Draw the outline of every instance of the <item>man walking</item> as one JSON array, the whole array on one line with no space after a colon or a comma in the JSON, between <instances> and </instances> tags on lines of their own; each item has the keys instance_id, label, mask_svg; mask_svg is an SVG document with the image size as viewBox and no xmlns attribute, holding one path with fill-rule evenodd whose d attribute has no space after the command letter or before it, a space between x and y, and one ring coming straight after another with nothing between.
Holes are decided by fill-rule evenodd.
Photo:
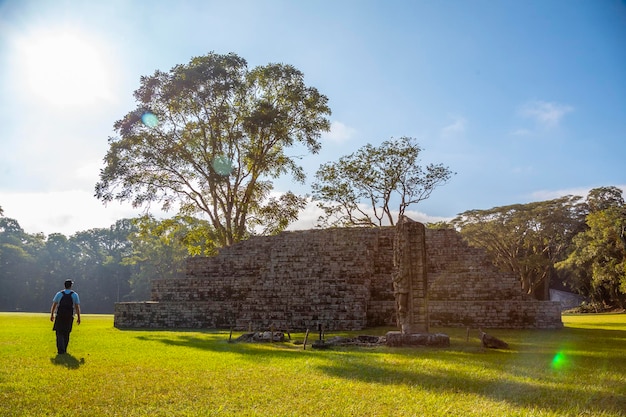
<instances>
[{"instance_id":1,"label":"man walking","mask_svg":"<svg viewBox=\"0 0 626 417\"><path fill-rule=\"evenodd\" d=\"M55 294L51 308L51 313L50 320L54 322L53 330L56 331L56 341L58 354L65 354L68 346L74 318L74 311L77 317L77 324L81 324L80 307L80 303L78 294L71 290L74 281L68 279L64 283L65 289Z\"/></svg>"}]
</instances>

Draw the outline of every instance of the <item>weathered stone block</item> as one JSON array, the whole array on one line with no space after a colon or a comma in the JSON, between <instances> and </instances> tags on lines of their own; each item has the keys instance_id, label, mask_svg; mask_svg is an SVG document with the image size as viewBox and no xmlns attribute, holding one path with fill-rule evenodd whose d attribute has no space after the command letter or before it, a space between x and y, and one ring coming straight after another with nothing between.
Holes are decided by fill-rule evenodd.
<instances>
[{"instance_id":1,"label":"weathered stone block","mask_svg":"<svg viewBox=\"0 0 626 417\"><path fill-rule=\"evenodd\" d=\"M443 347L450 347L450 340L448 335L440 333L406 333L395 331L386 333L386 342L387 346L397 347L406 346L420 346Z\"/></svg>"}]
</instances>

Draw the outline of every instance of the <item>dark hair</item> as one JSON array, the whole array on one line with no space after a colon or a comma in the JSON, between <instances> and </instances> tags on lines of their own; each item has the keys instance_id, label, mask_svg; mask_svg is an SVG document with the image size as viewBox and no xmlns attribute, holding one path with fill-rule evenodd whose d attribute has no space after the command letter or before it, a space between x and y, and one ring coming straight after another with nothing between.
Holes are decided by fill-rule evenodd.
<instances>
[{"instance_id":1,"label":"dark hair","mask_svg":"<svg viewBox=\"0 0 626 417\"><path fill-rule=\"evenodd\" d=\"M66 289L72 288L71 287L73 283L73 281L69 279L67 280L65 280L64 285Z\"/></svg>"}]
</instances>

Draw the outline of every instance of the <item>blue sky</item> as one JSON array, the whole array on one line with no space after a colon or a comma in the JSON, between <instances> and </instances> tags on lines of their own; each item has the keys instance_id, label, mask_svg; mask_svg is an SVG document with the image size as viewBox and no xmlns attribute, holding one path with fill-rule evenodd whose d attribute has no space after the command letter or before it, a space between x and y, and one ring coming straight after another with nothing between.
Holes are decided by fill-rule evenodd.
<instances>
[{"instance_id":1,"label":"blue sky","mask_svg":"<svg viewBox=\"0 0 626 417\"><path fill-rule=\"evenodd\" d=\"M413 136L423 148L422 163L442 163L458 174L413 209L412 217L424 221L447 219L467 210L550 199L567 194L585 195L590 188L613 185L626 189L626 2L617 0L467 1L334 0L202 1L70 1L0 0L0 205L7 216L18 220L27 233L71 233L96 227L107 227L120 218L136 216L140 211L115 203L104 206L92 196L114 122L136 107L131 94L139 85L139 78L210 52L234 52L247 60L250 67L275 62L289 63L305 73L305 81L330 98L332 131L324 135L322 153L301 160L310 176L306 185L295 188L287 179L276 182L278 191L310 192L310 183L317 168L368 143L377 144L392 137ZM316 214L310 207L294 227L311 228Z\"/></svg>"}]
</instances>

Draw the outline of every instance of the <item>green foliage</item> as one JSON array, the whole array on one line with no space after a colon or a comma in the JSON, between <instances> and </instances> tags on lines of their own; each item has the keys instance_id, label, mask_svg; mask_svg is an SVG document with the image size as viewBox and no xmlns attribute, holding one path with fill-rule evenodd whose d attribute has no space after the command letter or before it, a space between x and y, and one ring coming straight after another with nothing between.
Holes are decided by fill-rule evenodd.
<instances>
[{"instance_id":1,"label":"green foliage","mask_svg":"<svg viewBox=\"0 0 626 417\"><path fill-rule=\"evenodd\" d=\"M304 205L306 199L290 193L283 199L271 199L272 179L290 173L295 180L303 182L304 174L294 158L285 153L286 148L302 143L312 154L320 150L320 133L329 129L327 98L315 89L304 84L302 73L290 65L270 64L249 69L245 60L234 54L222 55L211 53L193 59L187 65L177 65L168 72L156 71L153 76L141 77L141 87L134 92L139 107L114 124L119 137L109 139L109 148L96 190L96 196L103 201L128 200L136 207L158 201L166 211L178 202L181 215L189 215L200 212L208 216L218 245L227 246L244 239L258 226L269 233L280 231L297 218L297 208ZM283 206L294 201L293 209Z\"/></svg>"},{"instance_id":2,"label":"green foliage","mask_svg":"<svg viewBox=\"0 0 626 417\"><path fill-rule=\"evenodd\" d=\"M626 314L564 316L565 329L559 330L495 330L491 333L508 342L512 349L506 351L482 349L474 329L468 342L465 329L435 329L451 336L451 346L445 349L423 348L341 348L319 351L291 343L279 343L260 345L228 343L229 333L214 331L123 331L113 328L111 316L84 315L82 324L73 331L68 355L57 357L49 317L43 314L0 314L0 416L233 416L440 416L589 416L620 417L626 408L626 362L622 359L626 344ZM371 329L367 334L383 334L387 329ZM304 334L291 334L294 340L303 341Z\"/></svg>"},{"instance_id":3,"label":"green foliage","mask_svg":"<svg viewBox=\"0 0 626 417\"><path fill-rule=\"evenodd\" d=\"M584 229L584 217L586 213L586 205L579 202L580 196L566 196L554 200L498 207L486 210L472 210L462 213L452 221L470 245L484 248L493 256L495 264L501 268L515 273L519 278L523 290L539 299L547 299L550 280L556 278L555 263L565 258L570 244L575 235Z\"/></svg>"},{"instance_id":4,"label":"green foliage","mask_svg":"<svg viewBox=\"0 0 626 417\"><path fill-rule=\"evenodd\" d=\"M75 280L74 289L80 294L84 313L111 313L115 302L146 300L150 299L151 279L183 276L185 259L189 256L210 256L216 253L216 237L210 224L206 221L188 216L179 216L159 221L149 216L136 219L121 219L109 228L97 228L79 232L68 238L62 234L54 233L46 237L41 234L32 235L24 232L15 219L0 218L0 311L45 311L49 309L53 295L62 288L63 281L68 278Z\"/></svg>"},{"instance_id":5,"label":"green foliage","mask_svg":"<svg viewBox=\"0 0 626 417\"><path fill-rule=\"evenodd\" d=\"M292 221L298 218L298 214L306 207L307 200L298 196L291 192L287 192L277 197L270 197L265 205L257 207L254 211L255 215L250 216L250 227L262 235L276 235L285 230Z\"/></svg>"},{"instance_id":6,"label":"green foliage","mask_svg":"<svg viewBox=\"0 0 626 417\"><path fill-rule=\"evenodd\" d=\"M591 213L604 210L611 208L617 208L624 207L626 204L622 195L622 190L614 186L610 186L606 187L600 187L592 189L588 194L586 201L589 207Z\"/></svg>"},{"instance_id":7,"label":"green foliage","mask_svg":"<svg viewBox=\"0 0 626 417\"><path fill-rule=\"evenodd\" d=\"M401 217L408 207L428 198L435 188L446 183L453 174L448 168L440 164L431 164L423 168L419 165L419 155L422 150L413 138L401 137L400 139L385 141L378 148L368 144L351 154L340 158L337 162L323 164L316 173L316 181L312 186L314 199L318 201L318 205L325 213L319 220L320 224L326 226L380 226L384 223L395 225L393 203L397 203L397 219Z\"/></svg>"},{"instance_id":8,"label":"green foliage","mask_svg":"<svg viewBox=\"0 0 626 417\"><path fill-rule=\"evenodd\" d=\"M425 226L430 229L455 229L454 225L450 222L446 221L437 221L439 222L427 223Z\"/></svg>"},{"instance_id":9,"label":"green foliage","mask_svg":"<svg viewBox=\"0 0 626 417\"><path fill-rule=\"evenodd\" d=\"M592 305L601 305L605 307L626 306L626 205L622 196L622 190L616 187L599 187L590 191L584 203L579 196L568 196L553 200L493 208L488 210L472 210L462 213L452 221L471 245L484 248L492 254L497 265L518 275L523 289L539 299L547 298L549 285L562 282L579 293L592 299Z\"/></svg>"},{"instance_id":10,"label":"green foliage","mask_svg":"<svg viewBox=\"0 0 626 417\"><path fill-rule=\"evenodd\" d=\"M0 218L0 306L1 311L44 311L49 310L54 293L62 288L63 281L69 278L75 281L75 288L81 295L87 312L111 312L115 301L121 301L121 297L130 291L129 287L130 267L122 264L122 259L129 254L131 243L127 238L131 225L128 220L120 220L108 229L93 229L77 233L69 238L61 234L56 233L46 237L41 234L32 235L24 232L15 219Z\"/></svg>"},{"instance_id":11,"label":"green foliage","mask_svg":"<svg viewBox=\"0 0 626 417\"><path fill-rule=\"evenodd\" d=\"M591 297L593 301L611 306L616 305L626 308L626 243L624 239L624 231L626 227L626 206L619 206L602 206L587 216L586 221L589 228L574 238L571 251L567 259L557 264L557 268L568 272L571 277L570 282L574 288Z\"/></svg>"}]
</instances>

